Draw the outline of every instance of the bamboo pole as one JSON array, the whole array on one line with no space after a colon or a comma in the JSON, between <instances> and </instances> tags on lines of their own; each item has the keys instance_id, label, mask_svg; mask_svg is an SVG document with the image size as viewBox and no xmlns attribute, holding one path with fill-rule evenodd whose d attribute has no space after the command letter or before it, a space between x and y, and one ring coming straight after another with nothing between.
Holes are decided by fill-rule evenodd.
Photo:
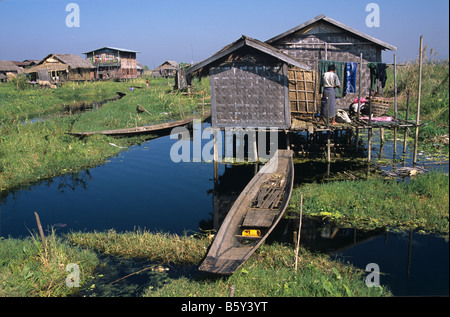
<instances>
[{"instance_id":1,"label":"bamboo pole","mask_svg":"<svg viewBox=\"0 0 450 317\"><path fill-rule=\"evenodd\" d=\"M403 146L403 156L405 156L406 152L407 143L408 127L405 127L404 135ZM405 121L408 121L409 111L410 95L410 91L408 88L407 95L407 101L405 117Z\"/></svg>"},{"instance_id":2,"label":"bamboo pole","mask_svg":"<svg viewBox=\"0 0 450 317\"><path fill-rule=\"evenodd\" d=\"M413 159L413 164L416 164L417 160L418 137L419 131L420 115L421 97L422 75L422 70L423 48L423 35L421 35L420 38L419 59L419 83L418 90L417 111L416 119L415 134L414 152Z\"/></svg>"},{"instance_id":3,"label":"bamboo pole","mask_svg":"<svg viewBox=\"0 0 450 317\"><path fill-rule=\"evenodd\" d=\"M301 230L302 222L302 218L303 200L303 195L301 195L300 208L299 224L299 228L298 232L296 248L295 255L295 272L297 272L298 264L298 258L300 243Z\"/></svg>"},{"instance_id":4,"label":"bamboo pole","mask_svg":"<svg viewBox=\"0 0 450 317\"><path fill-rule=\"evenodd\" d=\"M360 53L360 57L359 68L358 73L359 71L358 82L358 102L357 117L358 122L360 119L360 115L361 97L361 81L362 71L363 57L363 53Z\"/></svg>"},{"instance_id":5,"label":"bamboo pole","mask_svg":"<svg viewBox=\"0 0 450 317\"><path fill-rule=\"evenodd\" d=\"M45 262L48 262L47 261L48 257L47 246L45 238L39 216L36 212L34 212L36 220L37 225L41 239L44 248L45 256Z\"/></svg>"},{"instance_id":6,"label":"bamboo pole","mask_svg":"<svg viewBox=\"0 0 450 317\"><path fill-rule=\"evenodd\" d=\"M139 104L136 106L141 109L151 115L151 113L144 108L144 107Z\"/></svg>"},{"instance_id":7,"label":"bamboo pole","mask_svg":"<svg viewBox=\"0 0 450 317\"><path fill-rule=\"evenodd\" d=\"M394 119L396 122L397 118L398 107L397 102L397 69L396 56L394 53ZM395 161L397 150L397 136L398 128L396 125L394 128L394 141L393 158Z\"/></svg>"}]
</instances>

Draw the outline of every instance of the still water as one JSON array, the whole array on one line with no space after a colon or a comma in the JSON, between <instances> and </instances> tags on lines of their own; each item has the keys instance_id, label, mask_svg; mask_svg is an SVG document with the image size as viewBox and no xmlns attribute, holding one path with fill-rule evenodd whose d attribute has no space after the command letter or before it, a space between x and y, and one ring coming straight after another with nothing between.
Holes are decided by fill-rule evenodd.
<instances>
[{"instance_id":1,"label":"still water","mask_svg":"<svg viewBox=\"0 0 450 317\"><path fill-rule=\"evenodd\" d=\"M257 171L257 166L250 164L237 165L219 164L215 174L213 163L173 162L170 158L170 149L176 141L166 135L129 148L103 165L74 174L53 178L11 193L2 199L0 206L0 237L27 237L36 227L34 212L38 213L44 228L54 227L58 233L72 231L102 231L112 229L119 231L131 231L139 228L180 234L198 232L202 230L217 229L235 199ZM438 237L413 233L360 232L350 229L329 228L327 224L305 219L302 229L302 244L311 249L329 253L334 258L350 262L363 269L369 263L377 263L384 274L381 279L382 285L388 285L395 295L448 295L448 240ZM327 178L331 174L360 170L361 166L354 162L342 162L329 166L324 163L304 162L295 165L296 184ZM271 238L279 241L292 242L292 231L296 229L292 221L283 221ZM391 155L387 145L383 155ZM448 173L448 164L445 168Z\"/></svg>"}]
</instances>

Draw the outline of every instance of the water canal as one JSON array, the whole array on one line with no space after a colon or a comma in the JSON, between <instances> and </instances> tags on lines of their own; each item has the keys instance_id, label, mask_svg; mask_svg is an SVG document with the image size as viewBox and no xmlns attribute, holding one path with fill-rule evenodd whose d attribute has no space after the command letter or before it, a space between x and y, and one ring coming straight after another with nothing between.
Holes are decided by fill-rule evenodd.
<instances>
[{"instance_id":1,"label":"water canal","mask_svg":"<svg viewBox=\"0 0 450 317\"><path fill-rule=\"evenodd\" d=\"M34 212L38 212L44 227L53 226L58 232L79 231L101 231L113 229L119 232L133 230L137 228L181 234L217 228L234 200L255 173L255 166L251 164L219 164L216 176L213 163L173 162L170 158L170 150L175 141L168 136L163 136L126 149L103 165L74 174L65 175L31 185L27 188L12 192L2 199L0 206L0 237L26 237L36 228ZM312 249L328 253L334 258L350 262L363 269L369 263L378 263L382 272L381 283L389 286L395 295L403 296L414 295L431 295L448 296L448 279L449 255L448 240L437 236L405 232L388 232L382 231L364 232L354 229L335 228L330 224L305 219L302 229L302 244ZM344 172L360 171L362 167L353 161L328 164L322 163L310 163L296 164L296 182L301 183L326 178L331 174ZM280 223L272 238L279 241L292 242L293 221L287 220ZM391 158L393 148L386 143L382 157ZM448 172L448 165L430 165Z\"/></svg>"}]
</instances>

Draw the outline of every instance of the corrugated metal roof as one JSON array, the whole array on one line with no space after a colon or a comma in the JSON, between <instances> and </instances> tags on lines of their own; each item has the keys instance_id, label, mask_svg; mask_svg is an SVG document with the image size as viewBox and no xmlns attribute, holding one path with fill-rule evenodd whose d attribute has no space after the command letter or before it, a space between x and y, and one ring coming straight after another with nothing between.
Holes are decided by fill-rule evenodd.
<instances>
[{"instance_id":1,"label":"corrugated metal roof","mask_svg":"<svg viewBox=\"0 0 450 317\"><path fill-rule=\"evenodd\" d=\"M140 53L141 52L132 50L126 49L113 47L108 46L97 49L89 51L82 54L87 54L93 52L99 51L101 50L108 49L117 51L126 52L136 53Z\"/></svg>"}]
</instances>

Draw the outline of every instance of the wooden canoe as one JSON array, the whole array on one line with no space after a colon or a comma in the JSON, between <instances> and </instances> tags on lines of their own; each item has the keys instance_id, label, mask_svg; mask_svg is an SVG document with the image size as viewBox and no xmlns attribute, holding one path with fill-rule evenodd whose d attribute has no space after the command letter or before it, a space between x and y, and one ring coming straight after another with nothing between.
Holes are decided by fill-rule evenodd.
<instances>
[{"instance_id":1,"label":"wooden canoe","mask_svg":"<svg viewBox=\"0 0 450 317\"><path fill-rule=\"evenodd\" d=\"M288 205L292 193L294 175L293 154L292 150L279 150L252 179L243 190L229 211L220 228L210 248L206 257L200 266L198 270L223 275L231 275L250 257L269 235L282 217Z\"/></svg>"},{"instance_id":2,"label":"wooden canoe","mask_svg":"<svg viewBox=\"0 0 450 317\"><path fill-rule=\"evenodd\" d=\"M127 128L111 130L96 131L86 132L70 132L65 134L67 134L82 137L94 134L101 134L111 136L132 136L144 134L149 134L173 128L178 126L182 126L191 123L196 118L190 117L185 119L181 120L152 125L148 126L144 126L132 128ZM204 120L210 116L210 112L201 117L200 120Z\"/></svg>"}]
</instances>

